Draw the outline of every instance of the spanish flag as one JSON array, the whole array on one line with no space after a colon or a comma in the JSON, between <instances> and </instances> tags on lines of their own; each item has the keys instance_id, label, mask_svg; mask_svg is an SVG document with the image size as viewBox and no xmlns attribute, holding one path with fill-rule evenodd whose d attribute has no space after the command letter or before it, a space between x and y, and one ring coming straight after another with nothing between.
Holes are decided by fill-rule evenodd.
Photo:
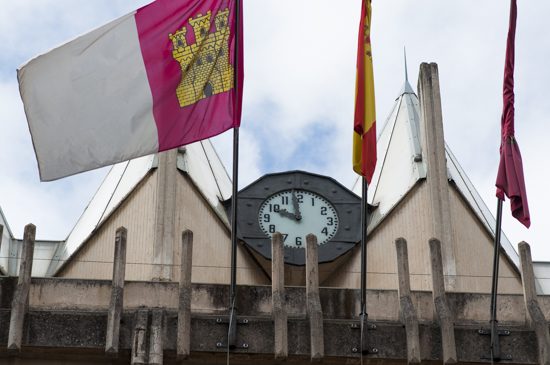
<instances>
[{"instance_id":1,"label":"spanish flag","mask_svg":"<svg viewBox=\"0 0 550 365\"><path fill-rule=\"evenodd\" d=\"M368 183L370 183L373 175L377 159L376 152L376 120L373 67L370 36L371 16L371 0L362 0L362 6L358 42L355 108L353 142L353 168L355 172L365 177Z\"/></svg>"}]
</instances>

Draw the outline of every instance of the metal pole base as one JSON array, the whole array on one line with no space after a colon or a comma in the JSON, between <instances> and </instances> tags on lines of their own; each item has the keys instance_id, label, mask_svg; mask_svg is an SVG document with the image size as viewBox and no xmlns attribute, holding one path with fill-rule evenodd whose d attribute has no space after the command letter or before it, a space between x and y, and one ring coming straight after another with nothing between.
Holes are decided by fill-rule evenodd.
<instances>
[{"instance_id":1,"label":"metal pole base","mask_svg":"<svg viewBox=\"0 0 550 365\"><path fill-rule=\"evenodd\" d=\"M350 328L356 330L354 329L360 330L360 344L358 347L354 347L350 350L354 353L359 353L363 355L372 354L376 354L380 351L374 347L369 347L368 342L368 330L376 330L376 324L369 324L367 320L369 315L366 313L360 313L360 323L353 323Z\"/></svg>"},{"instance_id":2,"label":"metal pole base","mask_svg":"<svg viewBox=\"0 0 550 365\"><path fill-rule=\"evenodd\" d=\"M228 332L227 341L220 341L216 343L216 348L229 348L230 350L239 349L248 349L249 345L247 342L239 343L237 341L237 325L245 325L249 323L248 319L238 319L236 313L236 308L231 308L230 314L228 318L217 318L216 321L217 324L228 324Z\"/></svg>"},{"instance_id":3,"label":"metal pole base","mask_svg":"<svg viewBox=\"0 0 550 365\"><path fill-rule=\"evenodd\" d=\"M509 336L511 332L506 329L498 329L496 321L491 321L491 325L490 329L482 329L478 330L478 335L491 336L491 344L490 351L489 355L482 356L481 359L490 360L497 362L504 360L512 360L512 356L509 354L502 354L500 347L500 336Z\"/></svg>"}]
</instances>

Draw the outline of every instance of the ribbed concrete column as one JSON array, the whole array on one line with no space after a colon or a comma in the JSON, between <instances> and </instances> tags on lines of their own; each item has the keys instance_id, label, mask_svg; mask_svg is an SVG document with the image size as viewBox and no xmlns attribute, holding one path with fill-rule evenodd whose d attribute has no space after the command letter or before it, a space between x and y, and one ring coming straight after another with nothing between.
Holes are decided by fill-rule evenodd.
<instances>
[{"instance_id":1,"label":"ribbed concrete column","mask_svg":"<svg viewBox=\"0 0 550 365\"><path fill-rule=\"evenodd\" d=\"M3 225L0 225L0 253L1 251L2 242L3 232ZM0 304L2 301L2 287L0 284ZM7 267L6 270L7 272Z\"/></svg>"},{"instance_id":2,"label":"ribbed concrete column","mask_svg":"<svg viewBox=\"0 0 550 365\"><path fill-rule=\"evenodd\" d=\"M177 159L178 149L158 153L157 184L156 208L155 217L155 229L154 248L153 253L154 257L153 276L153 280L172 280L172 273L173 255L176 239L175 225L176 205Z\"/></svg>"},{"instance_id":3,"label":"ribbed concrete column","mask_svg":"<svg viewBox=\"0 0 550 365\"><path fill-rule=\"evenodd\" d=\"M318 254L318 250L317 237L311 233L306 236L306 297L307 314L309 318L310 328L310 352L312 361L321 361L324 357L324 332L322 307L320 302L319 287Z\"/></svg>"},{"instance_id":4,"label":"ribbed concrete column","mask_svg":"<svg viewBox=\"0 0 550 365\"><path fill-rule=\"evenodd\" d=\"M449 187L447 170L442 116L441 99L437 63L421 63L418 84L418 93L420 101L424 148L426 152L427 176L427 185L429 192L432 214L431 218L433 223L433 237L439 239L442 245L443 269L446 276L446 283L449 289L455 288L456 263L453 250L452 233L452 222L450 208Z\"/></svg>"},{"instance_id":5,"label":"ribbed concrete column","mask_svg":"<svg viewBox=\"0 0 550 365\"><path fill-rule=\"evenodd\" d=\"M453 364L457 362L457 356L454 329L454 317L449 308L445 292L441 248L441 243L436 239L429 239L431 262L433 297L434 305L439 322L441 331L443 362L445 364Z\"/></svg>"},{"instance_id":6,"label":"ribbed concrete column","mask_svg":"<svg viewBox=\"0 0 550 365\"><path fill-rule=\"evenodd\" d=\"M193 232L187 230L182 233L181 263L179 287L179 305L178 316L177 339L177 357L180 359L185 359L190 355L191 315L191 305L192 289L191 285L192 263L193 241Z\"/></svg>"},{"instance_id":7,"label":"ribbed concrete column","mask_svg":"<svg viewBox=\"0 0 550 365\"><path fill-rule=\"evenodd\" d=\"M112 355L118 354L119 341L120 323L123 307L123 296L125 277L126 253L127 230L123 227L119 227L116 232L115 242L111 296L110 304L108 312L108 319L106 333L106 341L105 352Z\"/></svg>"},{"instance_id":8,"label":"ribbed concrete column","mask_svg":"<svg viewBox=\"0 0 550 365\"><path fill-rule=\"evenodd\" d=\"M272 314L274 322L274 354L276 359L286 359L288 356L288 326L287 322L288 316L285 303L284 272L284 248L282 235L277 231L272 238Z\"/></svg>"},{"instance_id":9,"label":"ribbed concrete column","mask_svg":"<svg viewBox=\"0 0 550 365\"><path fill-rule=\"evenodd\" d=\"M156 309L152 311L150 331L149 356L148 365L163 365L163 322L164 314L161 309Z\"/></svg>"},{"instance_id":10,"label":"ribbed concrete column","mask_svg":"<svg viewBox=\"0 0 550 365\"><path fill-rule=\"evenodd\" d=\"M33 261L36 227L32 224L28 224L24 229L24 239L22 245L19 274L17 285L12 302L11 314L9 327L8 344L8 350L20 351L22 342L24 322L25 316L28 309L29 295L30 286Z\"/></svg>"},{"instance_id":11,"label":"ribbed concrete column","mask_svg":"<svg viewBox=\"0 0 550 365\"><path fill-rule=\"evenodd\" d=\"M147 337L148 315L148 310L142 309L137 312L135 316L135 322L133 335L132 342L131 365L147 365Z\"/></svg>"},{"instance_id":12,"label":"ribbed concrete column","mask_svg":"<svg viewBox=\"0 0 550 365\"><path fill-rule=\"evenodd\" d=\"M521 266L525 305L530 319L530 322L535 331L537 339L539 364L544 365L550 364L550 336L547 322L543 312L539 304L535 284L535 279L531 255L530 246L525 242L520 242L519 247Z\"/></svg>"},{"instance_id":13,"label":"ribbed concrete column","mask_svg":"<svg viewBox=\"0 0 550 365\"><path fill-rule=\"evenodd\" d=\"M398 290L400 301L400 309L402 320L405 326L407 341L407 364L420 364L421 360L420 353L419 326L415 308L412 301L410 287L410 281L407 243L404 238L399 238L395 241L397 256L398 279L399 283Z\"/></svg>"}]
</instances>

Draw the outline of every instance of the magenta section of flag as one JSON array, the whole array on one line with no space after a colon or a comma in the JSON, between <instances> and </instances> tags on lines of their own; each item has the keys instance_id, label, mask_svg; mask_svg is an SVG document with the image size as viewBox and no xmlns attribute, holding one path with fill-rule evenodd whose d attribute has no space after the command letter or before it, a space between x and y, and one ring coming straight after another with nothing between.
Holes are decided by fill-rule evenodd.
<instances>
[{"instance_id":1,"label":"magenta section of flag","mask_svg":"<svg viewBox=\"0 0 550 365\"><path fill-rule=\"evenodd\" d=\"M235 35L235 0L158 0L140 9L135 16L142 54L153 99L153 112L158 132L159 151L165 150L217 135L229 129L240 125L243 80L242 31L239 34L239 65L235 65L236 40ZM218 93L181 107L176 91L182 79L182 67L174 58L172 52L174 45L169 36L184 28L186 32L186 42L190 45L196 42L193 27L189 24L189 20L211 13L210 28L204 31L211 32L216 28L215 19L216 13L229 9L228 26L229 26L228 53L229 62L238 74L237 86L225 92ZM238 27L242 30L242 16Z\"/></svg>"},{"instance_id":2,"label":"magenta section of flag","mask_svg":"<svg viewBox=\"0 0 550 365\"><path fill-rule=\"evenodd\" d=\"M518 145L514 135L514 72L515 50L515 36L517 12L517 7L516 0L511 0L509 31L507 41L503 91L503 111L501 121L501 135L500 160L496 183L497 191L497 197L503 201L505 194L511 201L512 215L528 228L531 225L524 179L522 159Z\"/></svg>"}]
</instances>

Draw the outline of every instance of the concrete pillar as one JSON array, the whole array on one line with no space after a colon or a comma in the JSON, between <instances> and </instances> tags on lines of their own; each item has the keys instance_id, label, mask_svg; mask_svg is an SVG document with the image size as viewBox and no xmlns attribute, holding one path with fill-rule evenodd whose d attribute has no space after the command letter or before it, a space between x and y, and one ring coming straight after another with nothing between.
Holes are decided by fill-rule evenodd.
<instances>
[{"instance_id":1,"label":"concrete pillar","mask_svg":"<svg viewBox=\"0 0 550 365\"><path fill-rule=\"evenodd\" d=\"M3 225L0 224L0 253L1 251L3 235ZM0 304L2 301L2 285L0 285ZM6 270L7 272L7 267Z\"/></svg>"},{"instance_id":2,"label":"concrete pillar","mask_svg":"<svg viewBox=\"0 0 550 365\"><path fill-rule=\"evenodd\" d=\"M153 280L172 280L172 272L173 256L176 238L175 226L176 206L177 163L178 149L173 149L158 154L157 183L157 190L155 220L155 233L153 255L154 255Z\"/></svg>"},{"instance_id":3,"label":"concrete pillar","mask_svg":"<svg viewBox=\"0 0 550 365\"><path fill-rule=\"evenodd\" d=\"M119 337L120 327L120 320L122 315L123 305L123 296L125 276L127 230L123 227L119 227L116 231L114 257L112 286L110 304L108 312L108 318L106 334L106 341L105 352L114 355L118 354Z\"/></svg>"},{"instance_id":4,"label":"concrete pillar","mask_svg":"<svg viewBox=\"0 0 550 365\"><path fill-rule=\"evenodd\" d=\"M28 224L24 229L24 237L21 255L19 272L17 285L12 302L8 339L8 350L15 351L20 351L22 342L24 321L28 308L29 294L33 261L34 248L36 228L33 224Z\"/></svg>"},{"instance_id":5,"label":"concrete pillar","mask_svg":"<svg viewBox=\"0 0 550 365\"><path fill-rule=\"evenodd\" d=\"M146 343L147 336L148 314L148 310L139 310L136 314L133 335L132 343L131 364L134 365L147 365L147 341Z\"/></svg>"},{"instance_id":6,"label":"concrete pillar","mask_svg":"<svg viewBox=\"0 0 550 365\"><path fill-rule=\"evenodd\" d=\"M434 305L439 322L441 330L443 364L453 364L457 362L456 344L454 330L454 319L447 302L445 291L441 248L441 244L439 240L433 238L429 240L431 261L431 265L433 289L433 297Z\"/></svg>"},{"instance_id":7,"label":"concrete pillar","mask_svg":"<svg viewBox=\"0 0 550 365\"><path fill-rule=\"evenodd\" d=\"M152 317L150 329L149 357L149 365L163 365L163 320L164 314L161 309L157 309L152 311Z\"/></svg>"},{"instance_id":8,"label":"concrete pillar","mask_svg":"<svg viewBox=\"0 0 550 365\"><path fill-rule=\"evenodd\" d=\"M307 313L310 325L310 339L311 361L321 361L324 357L324 345L323 316L319 293L318 249L317 238L314 234L308 234L306 238L306 299Z\"/></svg>"},{"instance_id":9,"label":"concrete pillar","mask_svg":"<svg viewBox=\"0 0 550 365\"><path fill-rule=\"evenodd\" d=\"M410 280L407 243L404 238L399 238L395 241L397 256L398 282L399 281L398 291L400 302L400 309L402 320L405 326L407 341L407 364L420 364L421 360L420 353L419 326L415 308L412 301L410 287Z\"/></svg>"},{"instance_id":10,"label":"concrete pillar","mask_svg":"<svg viewBox=\"0 0 550 365\"><path fill-rule=\"evenodd\" d=\"M535 279L530 248L529 244L525 242L520 242L519 247L521 265L523 290L526 309L530 319L531 326L534 327L537 339L539 364L544 365L550 364L550 336L548 328L548 324L542 311L539 304L535 284Z\"/></svg>"},{"instance_id":11,"label":"concrete pillar","mask_svg":"<svg viewBox=\"0 0 550 365\"><path fill-rule=\"evenodd\" d=\"M189 356L190 352L191 313L191 305L192 289L191 285L192 263L193 239L193 232L189 230L185 230L182 235L181 262L179 286L179 305L178 316L177 339L177 356L180 360L185 359Z\"/></svg>"},{"instance_id":12,"label":"concrete pillar","mask_svg":"<svg viewBox=\"0 0 550 365\"><path fill-rule=\"evenodd\" d=\"M275 358L283 360L288 357L288 327L287 322L288 316L285 303L285 295L284 280L285 276L284 263L284 247L282 235L277 231L272 238L272 314L274 322L274 352Z\"/></svg>"},{"instance_id":13,"label":"concrete pillar","mask_svg":"<svg viewBox=\"0 0 550 365\"><path fill-rule=\"evenodd\" d=\"M418 92L420 103L424 148L426 152L427 176L427 185L429 192L432 213L433 231L433 237L439 239L442 245L443 263L443 269L446 276L447 287L451 290L455 288L456 274L456 263L453 249L452 234L452 222L450 208L449 187L447 170L442 116L441 99L437 63L421 63L418 84Z\"/></svg>"}]
</instances>

